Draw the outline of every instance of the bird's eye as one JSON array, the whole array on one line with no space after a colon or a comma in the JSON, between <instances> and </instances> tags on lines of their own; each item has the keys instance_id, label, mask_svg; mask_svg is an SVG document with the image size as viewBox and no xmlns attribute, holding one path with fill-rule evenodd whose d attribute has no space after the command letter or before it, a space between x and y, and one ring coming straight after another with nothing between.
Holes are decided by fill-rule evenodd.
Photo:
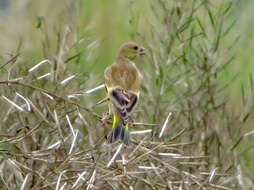
<instances>
[{"instance_id":1,"label":"bird's eye","mask_svg":"<svg viewBox=\"0 0 254 190\"><path fill-rule=\"evenodd\" d=\"M134 50L138 50L138 46L134 46L133 48Z\"/></svg>"}]
</instances>

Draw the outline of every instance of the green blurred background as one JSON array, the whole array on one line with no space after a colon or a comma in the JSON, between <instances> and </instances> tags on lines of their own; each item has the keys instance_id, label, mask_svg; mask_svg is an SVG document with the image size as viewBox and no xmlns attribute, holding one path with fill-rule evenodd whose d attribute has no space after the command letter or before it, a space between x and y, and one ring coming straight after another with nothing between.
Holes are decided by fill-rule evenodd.
<instances>
[{"instance_id":1,"label":"green blurred background","mask_svg":"<svg viewBox=\"0 0 254 190\"><path fill-rule=\"evenodd\" d=\"M36 1L28 0L16 1L0 0L0 56L4 59L16 51L21 51L23 58L27 59L31 65L41 60L43 56L42 46L41 42L43 38L42 32L38 27L38 22L39 18L43 18L47 24L47 31L51 36L52 41L58 31L64 30L68 25L73 30L78 30L78 36L75 38L84 38L85 43L79 47L83 48L95 40L98 40L99 46L92 57L100 59L95 68L104 68L112 62L119 47L123 42L133 40L133 36L136 31L145 32L142 20L150 19L149 16L151 9L149 9L149 4L147 0L134 1L116 0L107 0L103 1L97 0L84 0L68 1L64 0L46 1ZM235 56L233 63L229 66L225 75L226 79L230 79L234 74L239 73L239 75L232 85L234 94L238 92L241 85L248 82L253 70L252 55L254 48L253 38L254 32L254 2L251 0L245 0L238 3L233 9L231 14L232 22L237 21L227 39L229 44L239 36L239 40L232 51ZM93 64L94 60L84 61Z\"/></svg>"},{"instance_id":2,"label":"green blurred background","mask_svg":"<svg viewBox=\"0 0 254 190\"><path fill-rule=\"evenodd\" d=\"M74 1L60 0L45 0L41 1L29 0L10 1L6 0L0 0L0 64L5 63L11 55L19 53L23 56L18 57L28 68L46 58L55 55L57 51L57 35L63 35L67 32L73 40L79 39L78 46L83 53L81 54L78 62L81 66L82 71L87 72L93 72L96 78L95 82L90 86L101 84L103 80L103 71L105 67L112 63L119 47L123 42L135 40L135 32L145 33L146 29L145 20L152 19L150 5L151 0L141 0L137 1L129 0L78 0ZM254 67L253 59L254 45L254 0L238 1L237 6L232 8L231 17L225 24L236 23L230 32L224 45L227 47L236 39L238 39L231 51L235 57L233 61L224 72L221 83L227 83L237 74L237 76L226 90L228 94L232 97L232 104L242 108L242 89L246 89L250 88L250 79L253 73ZM251 167L254 169L253 159L254 153L253 147L244 152L245 148L254 143L253 137L250 137L244 141L240 151L244 151L243 155L246 167ZM139 37L138 42L142 43Z\"/></svg>"}]
</instances>

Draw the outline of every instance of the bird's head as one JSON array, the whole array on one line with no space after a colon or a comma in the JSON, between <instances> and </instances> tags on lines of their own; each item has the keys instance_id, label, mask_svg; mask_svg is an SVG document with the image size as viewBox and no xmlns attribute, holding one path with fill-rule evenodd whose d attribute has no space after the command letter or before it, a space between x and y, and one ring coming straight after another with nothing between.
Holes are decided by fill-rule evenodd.
<instances>
[{"instance_id":1,"label":"bird's head","mask_svg":"<svg viewBox=\"0 0 254 190\"><path fill-rule=\"evenodd\" d=\"M135 60L137 56L141 56L145 55L145 48L144 48L133 42L127 42L129 43L125 43L121 46L118 56L118 58L122 59L126 59L131 61Z\"/></svg>"}]
</instances>

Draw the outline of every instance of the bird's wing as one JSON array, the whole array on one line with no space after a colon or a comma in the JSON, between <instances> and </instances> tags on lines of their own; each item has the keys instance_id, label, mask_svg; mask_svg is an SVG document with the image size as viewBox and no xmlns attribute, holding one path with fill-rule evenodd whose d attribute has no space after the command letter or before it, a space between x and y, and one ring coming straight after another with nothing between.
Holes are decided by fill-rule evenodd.
<instances>
[{"instance_id":1,"label":"bird's wing","mask_svg":"<svg viewBox=\"0 0 254 190\"><path fill-rule=\"evenodd\" d=\"M110 101L113 105L114 106L114 110L117 111L118 115L125 121L129 119L130 115L137 103L139 95L140 81L140 75L135 65L131 63L123 64L114 63L105 70L104 75L105 79L105 83Z\"/></svg>"},{"instance_id":2,"label":"bird's wing","mask_svg":"<svg viewBox=\"0 0 254 190\"><path fill-rule=\"evenodd\" d=\"M104 72L104 75L106 88L111 88L109 87L113 86L112 81L112 66L110 66L106 68Z\"/></svg>"},{"instance_id":3,"label":"bird's wing","mask_svg":"<svg viewBox=\"0 0 254 190\"><path fill-rule=\"evenodd\" d=\"M138 95L135 93L128 91L123 90L125 89L119 88L113 88L109 93L110 101L113 107L113 113L117 114L124 122L125 124L128 123L130 117L133 110L137 104L138 99Z\"/></svg>"},{"instance_id":4,"label":"bird's wing","mask_svg":"<svg viewBox=\"0 0 254 190\"><path fill-rule=\"evenodd\" d=\"M131 113L134 108L137 104L137 102L139 98L139 92L137 93L132 93L130 92L129 98L130 96L129 100L130 100L126 107L127 112L130 113Z\"/></svg>"}]
</instances>

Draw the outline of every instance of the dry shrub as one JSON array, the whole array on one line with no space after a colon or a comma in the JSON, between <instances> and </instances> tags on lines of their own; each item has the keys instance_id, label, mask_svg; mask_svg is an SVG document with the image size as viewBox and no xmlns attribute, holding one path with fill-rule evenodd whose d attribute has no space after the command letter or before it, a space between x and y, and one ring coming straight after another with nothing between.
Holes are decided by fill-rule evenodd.
<instances>
[{"instance_id":1,"label":"dry shrub","mask_svg":"<svg viewBox=\"0 0 254 190\"><path fill-rule=\"evenodd\" d=\"M97 40L88 42L86 48L80 49L79 41L85 40L73 38L76 30L63 29L56 38L53 34L46 34L47 24L41 19L40 26L44 32L43 49L45 59L31 67L19 59L20 54L14 55L1 69L3 74L0 81L1 103L0 122L1 176L1 189L134 189L249 189L254 186L250 179L242 173L241 167L237 155L236 147L249 134L238 128L239 124L243 127L250 114L250 109L242 115L233 115L227 107L228 103L222 91L228 86L218 84L221 73L231 60L230 48L221 48L221 44L232 26L225 26L224 22L229 16L233 2L214 3L210 4L206 1L160 1L150 3L153 15L143 21L145 32L135 33L133 37L147 48L147 57L141 70L144 78L139 106L134 114L136 126L130 129L132 143L127 147L118 143L110 145L106 143L105 137L110 129L110 120L106 126L101 124L101 119L108 106L103 103L96 104L98 99L103 99L106 94L103 90L88 94L84 91L101 83L103 79L95 73L87 71L82 73L80 64L82 55L88 56L87 60L100 44ZM56 40L48 40L48 35Z\"/></svg>"}]
</instances>

